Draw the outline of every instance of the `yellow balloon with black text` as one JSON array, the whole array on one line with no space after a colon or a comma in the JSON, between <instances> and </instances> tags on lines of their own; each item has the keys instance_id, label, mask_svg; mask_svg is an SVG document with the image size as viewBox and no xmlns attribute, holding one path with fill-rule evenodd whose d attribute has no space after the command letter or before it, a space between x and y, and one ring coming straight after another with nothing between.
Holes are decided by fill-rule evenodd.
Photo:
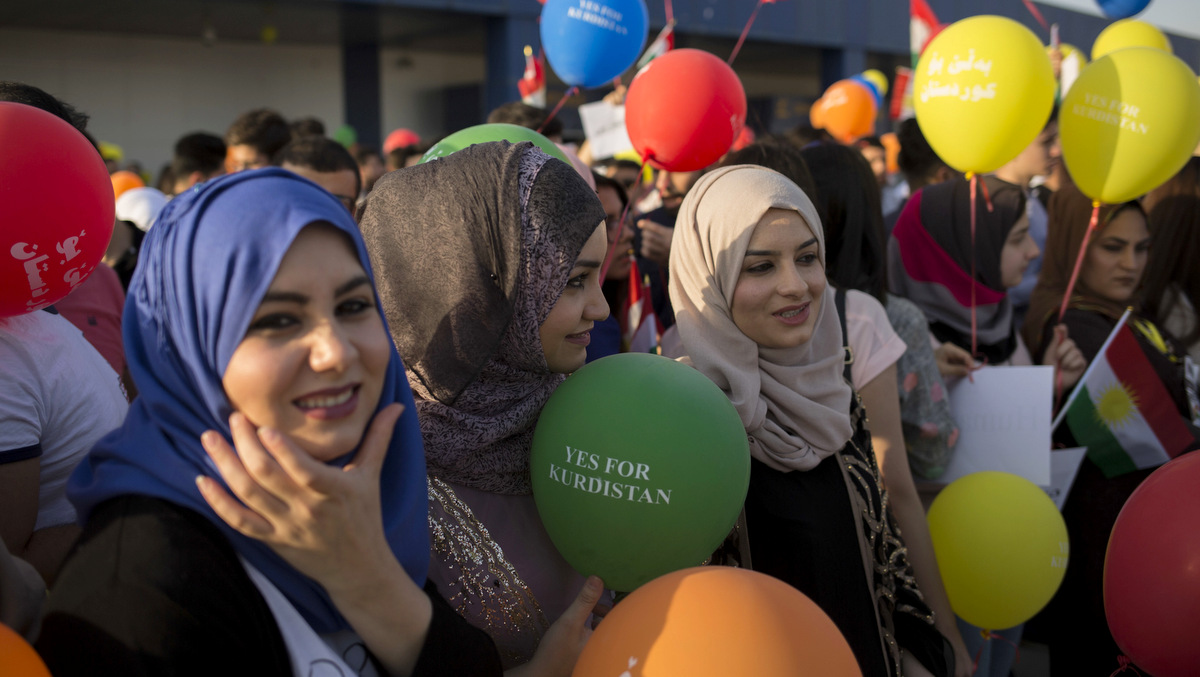
<instances>
[{"instance_id":1,"label":"yellow balloon with black text","mask_svg":"<svg viewBox=\"0 0 1200 677\"><path fill-rule=\"evenodd\" d=\"M1145 22L1134 19L1122 19L1111 24L1102 31L1093 44L1092 51L1092 57L1093 61L1118 50L1134 47L1148 47L1161 50L1169 54L1173 53L1171 43L1164 33L1156 27Z\"/></svg>"},{"instance_id":2,"label":"yellow balloon with black text","mask_svg":"<svg viewBox=\"0 0 1200 677\"><path fill-rule=\"evenodd\" d=\"M1051 64L1040 40L1029 29L1010 19L987 15L971 17L954 23L932 40L922 55L914 75L914 106L919 126L935 152L949 165L961 171L981 173L993 171L1014 158L1036 138L1048 120L1054 103L1056 85Z\"/></svg>"},{"instance_id":3,"label":"yellow balloon with black text","mask_svg":"<svg viewBox=\"0 0 1200 677\"><path fill-rule=\"evenodd\" d=\"M1059 117L1062 154L1068 171L1082 192L1094 200L1115 205L1134 199L1162 184L1180 170L1200 143L1200 84L1195 73L1177 57L1157 49L1142 47L1125 49L1105 55L1084 68L1063 101Z\"/></svg>"}]
</instances>

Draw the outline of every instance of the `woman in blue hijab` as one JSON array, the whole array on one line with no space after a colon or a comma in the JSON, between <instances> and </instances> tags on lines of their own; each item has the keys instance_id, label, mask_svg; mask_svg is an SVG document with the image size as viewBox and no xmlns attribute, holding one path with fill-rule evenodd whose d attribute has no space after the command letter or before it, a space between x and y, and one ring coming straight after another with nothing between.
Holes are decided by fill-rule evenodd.
<instances>
[{"instance_id":1,"label":"woman in blue hijab","mask_svg":"<svg viewBox=\"0 0 1200 677\"><path fill-rule=\"evenodd\" d=\"M488 637L461 622L437 595L422 591L429 559L424 456L412 395L377 301L369 260L356 225L336 199L314 184L281 169L236 173L172 200L148 236L127 297L123 339L139 394L122 426L101 440L73 475L67 491L87 526L52 593L38 646L54 674L342 674L499 673L498 656Z\"/></svg>"}]
</instances>

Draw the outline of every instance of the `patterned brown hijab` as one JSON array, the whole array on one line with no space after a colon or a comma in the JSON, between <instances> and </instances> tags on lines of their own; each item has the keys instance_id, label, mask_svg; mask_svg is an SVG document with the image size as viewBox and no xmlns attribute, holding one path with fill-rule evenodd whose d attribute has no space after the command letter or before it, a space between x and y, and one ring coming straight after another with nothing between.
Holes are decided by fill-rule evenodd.
<instances>
[{"instance_id":1,"label":"patterned brown hijab","mask_svg":"<svg viewBox=\"0 0 1200 677\"><path fill-rule=\"evenodd\" d=\"M548 371L538 330L562 293L580 250L606 216L596 195L569 165L553 159L529 143L495 142L473 146L441 159L387 174L376 185L365 206L361 226L378 278L382 304L416 398L430 475L478 489L507 494L529 494L529 452L533 428L545 402L565 376Z\"/></svg>"}]
</instances>

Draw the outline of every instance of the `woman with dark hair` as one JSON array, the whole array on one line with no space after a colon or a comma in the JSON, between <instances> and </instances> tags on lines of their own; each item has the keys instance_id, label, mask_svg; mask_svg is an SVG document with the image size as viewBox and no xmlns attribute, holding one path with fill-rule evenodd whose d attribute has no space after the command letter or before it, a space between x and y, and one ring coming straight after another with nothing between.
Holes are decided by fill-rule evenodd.
<instances>
[{"instance_id":1,"label":"woman with dark hair","mask_svg":"<svg viewBox=\"0 0 1200 677\"><path fill-rule=\"evenodd\" d=\"M1034 364L1017 330L1007 290L1019 283L1027 266L1040 252L1030 236L1024 192L1018 187L989 175L980 179L991 199L970 200L970 182L960 179L928 186L913 195L903 210L889 241L888 274L890 290L916 304L927 320L932 341L939 346L950 343L977 354L974 358L993 366ZM1015 657L1013 645L980 638L979 630L960 621L960 629L971 652L982 651L979 674L1005 677ZM1042 363L1056 365L1066 386L1074 385L1087 366L1064 326L1054 326L1051 347L1042 354ZM1018 641L1023 625L1008 629L992 628L1008 641Z\"/></svg>"},{"instance_id":2,"label":"woman with dark hair","mask_svg":"<svg viewBox=\"0 0 1200 677\"><path fill-rule=\"evenodd\" d=\"M1092 202L1068 181L1050 198L1047 253L1023 333L1035 356L1045 352L1057 321L1067 326L1087 362L1094 360L1127 307L1135 307L1128 324L1148 362L1173 399L1181 417L1192 419L1183 361L1167 337L1137 311L1136 291L1149 266L1153 236L1141 205L1134 201L1100 207L1100 223L1088 246L1067 310L1060 319L1057 315L1092 213ZM1093 461L1085 457L1063 510L1071 545L1072 563L1054 599L1040 616L1054 666L1068 666L1074 674L1100 674L1112 670L1120 652L1110 635L1105 618L1102 589L1104 557L1112 528L1123 503L1153 470L1149 468L1107 478ZM1055 440L1067 446L1077 446L1066 426L1060 426Z\"/></svg>"},{"instance_id":3,"label":"woman with dark hair","mask_svg":"<svg viewBox=\"0 0 1200 677\"><path fill-rule=\"evenodd\" d=\"M847 344L852 352L851 380L872 420L872 440L898 523L906 538L916 575L931 607L936 611L938 628L954 646L957 675L969 675L971 658L957 628L936 561L923 507L913 480L911 468L923 476L939 476L949 459L957 429L944 396L944 386L923 313L911 302L886 293L885 245L879 192L870 166L860 153L843 145L817 144L800 152L816 180L816 202L824 208L823 226L828 246L827 278L836 286L846 314ZM888 351L888 342L864 340L864 335L890 335L902 347L898 352ZM944 355L967 354L951 344L939 349Z\"/></svg>"},{"instance_id":4,"label":"woman with dark hair","mask_svg":"<svg viewBox=\"0 0 1200 677\"><path fill-rule=\"evenodd\" d=\"M1142 293L1144 313L1159 322L1165 330L1174 336L1194 363L1200 364L1200 321L1197 317L1197 310L1200 306L1200 237L1200 157L1192 157L1174 177L1148 194L1143 200L1143 206L1147 213L1151 232L1151 249L1156 264L1146 271Z\"/></svg>"}]
</instances>

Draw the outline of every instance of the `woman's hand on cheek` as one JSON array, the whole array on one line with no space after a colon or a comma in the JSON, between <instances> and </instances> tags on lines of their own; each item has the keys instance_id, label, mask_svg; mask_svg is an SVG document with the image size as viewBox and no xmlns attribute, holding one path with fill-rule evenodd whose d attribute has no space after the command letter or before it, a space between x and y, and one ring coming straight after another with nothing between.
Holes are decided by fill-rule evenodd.
<instances>
[{"instance_id":1,"label":"woman's hand on cheek","mask_svg":"<svg viewBox=\"0 0 1200 677\"><path fill-rule=\"evenodd\" d=\"M355 458L342 469L316 461L275 429L257 429L239 412L229 417L234 448L217 431L206 431L200 439L230 489L227 493L213 478L197 477L199 491L218 516L241 534L264 542L299 571L322 584L334 595L339 587L357 585L373 579L371 567L392 568L396 563L382 531L379 476L395 424L404 408L396 403L383 409L375 417Z\"/></svg>"}]
</instances>

